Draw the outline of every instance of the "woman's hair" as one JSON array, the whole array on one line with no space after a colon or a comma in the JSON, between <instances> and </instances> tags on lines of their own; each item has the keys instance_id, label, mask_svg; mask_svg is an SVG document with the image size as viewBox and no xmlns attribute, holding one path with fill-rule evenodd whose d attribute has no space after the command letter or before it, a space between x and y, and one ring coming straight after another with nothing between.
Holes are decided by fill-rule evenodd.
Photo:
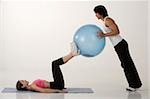
<instances>
[{"instance_id":1,"label":"woman's hair","mask_svg":"<svg viewBox=\"0 0 150 99\"><path fill-rule=\"evenodd\" d=\"M94 10L95 13L98 13L104 17L108 16L107 10L103 5L99 5L95 7Z\"/></svg>"},{"instance_id":2,"label":"woman's hair","mask_svg":"<svg viewBox=\"0 0 150 99\"><path fill-rule=\"evenodd\" d=\"M28 90L26 87L22 88L23 84L19 81L17 81L16 86L16 88L17 90L26 91Z\"/></svg>"}]
</instances>

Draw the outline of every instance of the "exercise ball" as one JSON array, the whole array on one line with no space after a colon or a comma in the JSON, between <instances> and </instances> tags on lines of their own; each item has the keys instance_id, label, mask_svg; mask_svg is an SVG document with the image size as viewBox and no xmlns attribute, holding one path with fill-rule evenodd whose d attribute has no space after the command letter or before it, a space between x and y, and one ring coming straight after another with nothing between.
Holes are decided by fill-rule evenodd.
<instances>
[{"instance_id":1,"label":"exercise ball","mask_svg":"<svg viewBox=\"0 0 150 99\"><path fill-rule=\"evenodd\" d=\"M78 30L77 28L77 32L76 30L75 34L73 38L74 41L77 46L77 47L80 51L80 53L82 56L89 57L93 57L99 54L100 53L101 53L105 46L105 37L102 37L98 36L98 32L102 32L102 30L97 26L93 24L89 24L81 26Z\"/></svg>"}]
</instances>

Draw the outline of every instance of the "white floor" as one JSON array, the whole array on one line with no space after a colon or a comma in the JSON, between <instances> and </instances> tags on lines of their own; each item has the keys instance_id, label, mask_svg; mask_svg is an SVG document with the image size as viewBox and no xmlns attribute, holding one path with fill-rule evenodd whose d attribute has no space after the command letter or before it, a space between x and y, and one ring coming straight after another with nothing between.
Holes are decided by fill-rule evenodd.
<instances>
[{"instance_id":1,"label":"white floor","mask_svg":"<svg viewBox=\"0 0 150 99\"><path fill-rule=\"evenodd\" d=\"M96 89L92 88L94 91L94 93L90 94L81 94L73 93L75 94L65 93L66 94L58 93L47 93L49 94L45 93L1 93L1 92L3 89L4 88L0 88L0 95L0 99L150 99L148 96L148 90L142 90L142 89L136 92L128 92L123 89L110 89L110 90L102 88L100 89Z\"/></svg>"}]
</instances>

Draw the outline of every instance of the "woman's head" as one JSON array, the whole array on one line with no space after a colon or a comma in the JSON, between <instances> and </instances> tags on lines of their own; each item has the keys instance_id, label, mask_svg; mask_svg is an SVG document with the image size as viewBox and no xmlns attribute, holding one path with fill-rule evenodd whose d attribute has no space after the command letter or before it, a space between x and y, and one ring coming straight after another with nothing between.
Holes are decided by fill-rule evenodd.
<instances>
[{"instance_id":1,"label":"woman's head","mask_svg":"<svg viewBox=\"0 0 150 99\"><path fill-rule=\"evenodd\" d=\"M19 90L23 90L24 91L29 89L27 89L29 82L25 80L24 80L18 80L16 84L16 89Z\"/></svg>"},{"instance_id":2,"label":"woman's head","mask_svg":"<svg viewBox=\"0 0 150 99\"><path fill-rule=\"evenodd\" d=\"M94 8L94 12L96 13L96 17L99 19L101 15L104 19L104 17L108 16L107 10L103 5L99 5Z\"/></svg>"}]
</instances>

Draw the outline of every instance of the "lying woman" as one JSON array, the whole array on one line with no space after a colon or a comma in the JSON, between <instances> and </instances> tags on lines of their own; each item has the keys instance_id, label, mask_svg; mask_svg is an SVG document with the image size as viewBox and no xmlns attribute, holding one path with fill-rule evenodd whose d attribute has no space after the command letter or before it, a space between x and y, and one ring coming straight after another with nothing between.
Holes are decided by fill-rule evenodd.
<instances>
[{"instance_id":1,"label":"lying woman","mask_svg":"<svg viewBox=\"0 0 150 99\"><path fill-rule=\"evenodd\" d=\"M44 93L64 93L68 92L66 91L64 86L65 86L63 75L61 71L60 66L61 65L65 64L67 62L75 56L79 55L79 51L76 46L75 43L71 43L71 52L67 55L52 62L52 72L54 80L53 82L45 81L47 80L38 79L34 81L33 81L30 85L28 81L24 80L18 80L16 84L16 89L20 91L34 91Z\"/></svg>"}]
</instances>

